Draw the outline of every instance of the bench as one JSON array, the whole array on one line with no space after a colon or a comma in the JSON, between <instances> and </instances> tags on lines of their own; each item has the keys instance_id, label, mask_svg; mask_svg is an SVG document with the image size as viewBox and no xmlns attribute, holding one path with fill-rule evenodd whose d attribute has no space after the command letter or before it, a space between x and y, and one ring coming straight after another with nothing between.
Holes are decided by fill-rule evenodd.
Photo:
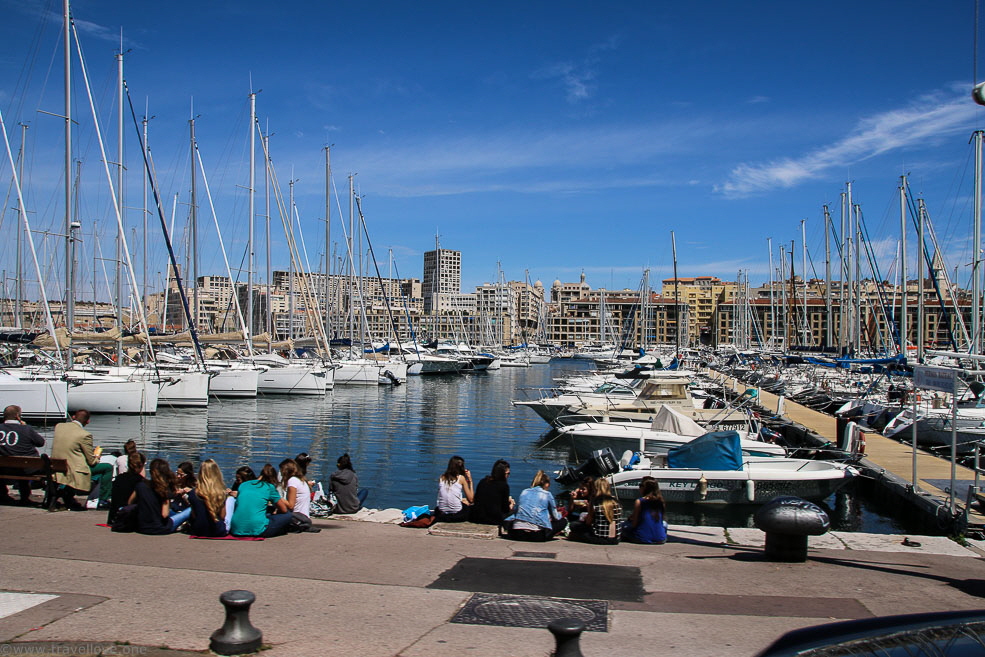
<instances>
[{"instance_id":1,"label":"bench","mask_svg":"<svg viewBox=\"0 0 985 657\"><path fill-rule=\"evenodd\" d=\"M64 459L51 459L47 454L36 457L8 456L0 456L0 472L12 470L23 470L24 474L0 474L0 480L33 481L42 482L45 494L41 507L49 509L53 506L55 501L57 484L54 478L55 473L64 474L68 472L68 461ZM30 471L38 471L33 474L25 474Z\"/></svg>"}]
</instances>

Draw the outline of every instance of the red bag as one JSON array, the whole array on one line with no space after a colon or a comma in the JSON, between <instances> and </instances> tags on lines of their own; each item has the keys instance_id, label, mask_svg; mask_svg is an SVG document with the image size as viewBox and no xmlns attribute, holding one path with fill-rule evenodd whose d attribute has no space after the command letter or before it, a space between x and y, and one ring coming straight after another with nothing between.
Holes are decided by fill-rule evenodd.
<instances>
[{"instance_id":1,"label":"red bag","mask_svg":"<svg viewBox=\"0 0 985 657\"><path fill-rule=\"evenodd\" d=\"M411 521L403 522L399 525L403 527L428 528L434 523L434 517L429 514L419 516L419 517Z\"/></svg>"}]
</instances>

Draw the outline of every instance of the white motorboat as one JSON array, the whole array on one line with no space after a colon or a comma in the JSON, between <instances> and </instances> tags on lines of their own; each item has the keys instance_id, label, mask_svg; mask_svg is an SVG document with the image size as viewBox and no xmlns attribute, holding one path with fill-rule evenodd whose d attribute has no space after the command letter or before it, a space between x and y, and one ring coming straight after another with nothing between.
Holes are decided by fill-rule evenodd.
<instances>
[{"instance_id":1,"label":"white motorboat","mask_svg":"<svg viewBox=\"0 0 985 657\"><path fill-rule=\"evenodd\" d=\"M652 423L632 422L590 422L559 427L559 432L571 440L575 449L582 453L608 447L618 454L627 449L646 453L661 454L708 433L707 429L672 407L666 405L661 407ZM781 446L760 440L757 435L738 430L743 454L753 456L786 457L787 451Z\"/></svg>"},{"instance_id":2,"label":"white motorboat","mask_svg":"<svg viewBox=\"0 0 985 657\"><path fill-rule=\"evenodd\" d=\"M791 458L746 456L742 454L737 432L721 432L706 435L680 447L670 450L666 456L650 455L628 452L616 464L610 450L603 450L602 459L593 456L595 463L602 463L600 473L608 478L617 497L626 500L637 499L643 477L654 477L659 483L662 496L668 502L732 504L763 504L778 496L793 496L812 501L824 500L858 474L852 466L837 462ZM578 479L578 469L560 474L557 480Z\"/></svg>"}]
</instances>

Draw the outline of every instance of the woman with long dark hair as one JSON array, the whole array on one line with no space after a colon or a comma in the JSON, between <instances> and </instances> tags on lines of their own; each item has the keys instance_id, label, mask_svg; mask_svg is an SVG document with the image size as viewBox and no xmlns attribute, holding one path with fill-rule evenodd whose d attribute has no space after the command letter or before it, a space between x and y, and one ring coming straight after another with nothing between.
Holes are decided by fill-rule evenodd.
<instances>
[{"instance_id":1,"label":"woman with long dark hair","mask_svg":"<svg viewBox=\"0 0 985 657\"><path fill-rule=\"evenodd\" d=\"M635 502L631 518L624 524L622 539L629 542L647 544L664 544L667 539L666 527L664 523L665 504L660 492L659 483L655 478L647 476L642 479L640 486L640 496Z\"/></svg>"},{"instance_id":2,"label":"woman with long dark hair","mask_svg":"<svg viewBox=\"0 0 985 657\"><path fill-rule=\"evenodd\" d=\"M491 473L478 482L475 489L473 504L470 510L470 521L477 524L500 525L507 516L513 511L514 501L510 494L508 479L510 472L510 466L507 461L500 459L494 463Z\"/></svg>"},{"instance_id":3,"label":"woman with long dark hair","mask_svg":"<svg viewBox=\"0 0 985 657\"><path fill-rule=\"evenodd\" d=\"M230 535L246 537L271 537L285 534L292 517L286 501L282 499L277 489L277 472L270 463L264 465L259 478L246 480L247 473L238 487L235 506L230 525ZM273 513L268 513L268 505L273 505Z\"/></svg>"},{"instance_id":4,"label":"woman with long dark hair","mask_svg":"<svg viewBox=\"0 0 985 657\"><path fill-rule=\"evenodd\" d=\"M349 454L345 453L337 460L337 470L330 475L330 490L335 494L336 504L333 509L334 513L349 514L355 513L361 509L368 494L368 490L358 488L359 481L352 464Z\"/></svg>"},{"instance_id":5,"label":"woman with long dark hair","mask_svg":"<svg viewBox=\"0 0 985 657\"><path fill-rule=\"evenodd\" d=\"M150 480L144 480L137 483L128 503L137 505L137 533L156 535L172 533L192 515L190 507L172 514L170 506L172 497L175 492L175 484L174 475L167 461L163 459L153 459L148 467Z\"/></svg>"},{"instance_id":6,"label":"woman with long dark hair","mask_svg":"<svg viewBox=\"0 0 985 657\"><path fill-rule=\"evenodd\" d=\"M474 500L471 473L465 467L464 459L459 456L453 456L449 461L447 469L439 479L439 489L436 507L435 520L445 522L463 522L469 520L469 507Z\"/></svg>"}]
</instances>

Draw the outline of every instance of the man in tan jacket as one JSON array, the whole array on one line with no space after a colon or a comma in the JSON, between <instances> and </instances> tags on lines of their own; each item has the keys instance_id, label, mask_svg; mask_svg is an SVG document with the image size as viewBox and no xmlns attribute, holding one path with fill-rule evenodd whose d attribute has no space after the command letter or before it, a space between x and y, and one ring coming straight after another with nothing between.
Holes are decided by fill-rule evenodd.
<instances>
[{"instance_id":1,"label":"man in tan jacket","mask_svg":"<svg viewBox=\"0 0 985 657\"><path fill-rule=\"evenodd\" d=\"M93 435L84 428L89 423L90 415L87 410L80 409L70 414L73 420L55 425L51 458L56 459L64 459L68 461L67 474L55 473L55 480L60 486L60 498L68 509L75 510L82 510L86 509L73 498L78 494L85 494L98 491L99 502L95 505L99 508L108 508L111 491L112 465L100 463L93 447Z\"/></svg>"}]
</instances>

